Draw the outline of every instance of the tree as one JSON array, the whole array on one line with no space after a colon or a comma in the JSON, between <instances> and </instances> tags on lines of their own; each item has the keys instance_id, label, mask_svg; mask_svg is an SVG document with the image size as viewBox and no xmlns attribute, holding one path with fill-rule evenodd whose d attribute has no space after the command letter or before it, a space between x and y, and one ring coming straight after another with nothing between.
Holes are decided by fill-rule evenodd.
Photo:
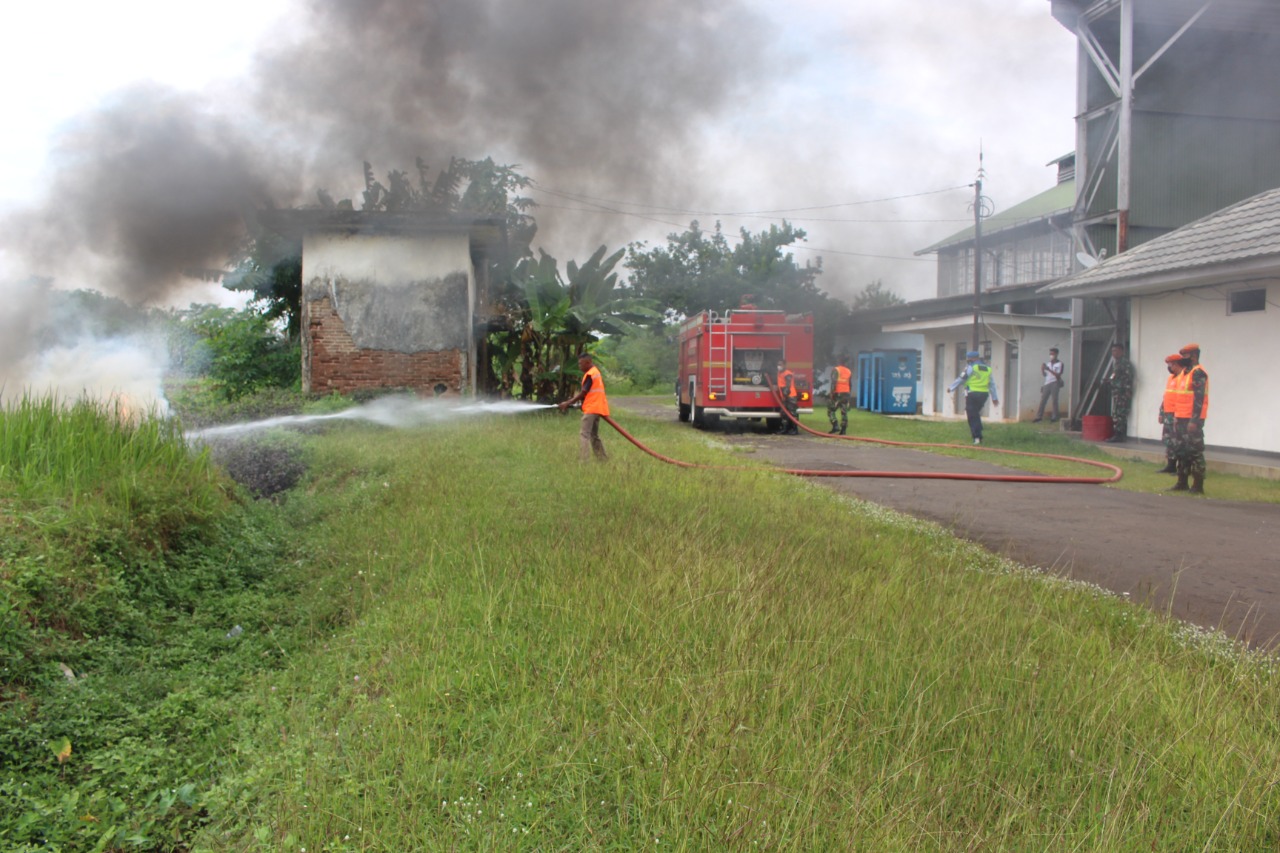
<instances>
[{"instance_id":1,"label":"tree","mask_svg":"<svg viewBox=\"0 0 1280 853\"><path fill-rule=\"evenodd\" d=\"M861 292L856 295L852 304L852 310L858 311L889 307L897 305L906 304L906 300L891 289L886 287L881 280L877 279L866 285Z\"/></svg>"},{"instance_id":2,"label":"tree","mask_svg":"<svg viewBox=\"0 0 1280 853\"><path fill-rule=\"evenodd\" d=\"M623 335L638 332L637 323L654 320L657 315L645 300L638 299L631 290L619 286L618 274L614 270L626 251L622 249L606 257L607 248L602 245L584 264L566 263L567 279L561 277L556 259L541 249L538 258L525 258L516 268L515 279L524 293L524 305L512 330L489 336L496 363L494 367L505 392L516 393L516 372L521 396L531 399L557 399L565 396L571 382L577 378L576 358L603 335Z\"/></svg>"},{"instance_id":3,"label":"tree","mask_svg":"<svg viewBox=\"0 0 1280 853\"><path fill-rule=\"evenodd\" d=\"M799 265L785 247L805 238L807 233L784 221L754 235L742 228L737 247L731 247L718 222L710 234L703 231L695 220L684 233L668 235L667 246L650 248L643 243L632 243L628 250L627 266L632 270L631 283L637 294L654 302L669 323L704 310L727 311L748 302L759 307L795 313L814 313L816 348L831 340L839 324L849 311L845 304L822 291L816 283L822 272L821 261Z\"/></svg>"},{"instance_id":4,"label":"tree","mask_svg":"<svg viewBox=\"0 0 1280 853\"><path fill-rule=\"evenodd\" d=\"M264 317L272 321L283 321L283 328L288 341L299 340L301 317L302 269L300 242L288 240L255 226L256 235L250 244L245 256L231 273L224 278L223 286L227 289L250 294L250 300Z\"/></svg>"}]
</instances>

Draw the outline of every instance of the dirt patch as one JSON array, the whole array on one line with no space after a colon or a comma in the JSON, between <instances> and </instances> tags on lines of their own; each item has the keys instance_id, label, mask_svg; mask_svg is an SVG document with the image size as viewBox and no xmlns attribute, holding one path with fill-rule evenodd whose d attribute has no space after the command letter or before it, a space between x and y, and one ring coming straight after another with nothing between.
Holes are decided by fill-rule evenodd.
<instances>
[{"instance_id":1,"label":"dirt patch","mask_svg":"<svg viewBox=\"0 0 1280 853\"><path fill-rule=\"evenodd\" d=\"M865 478L816 479L817 484L939 523L961 536L1017 561L1061 576L1093 583L1174 617L1208 628L1217 628L1254 646L1276 647L1280 638L1280 505L1230 502L1173 495L1135 493L1097 485ZM999 464L850 441L829 440L813 436L781 437L750 430L723 436L729 443L751 446L756 457L785 468L994 473L1010 473L1009 456L999 456ZM674 419L673 407L623 398L609 401L624 414Z\"/></svg>"}]
</instances>

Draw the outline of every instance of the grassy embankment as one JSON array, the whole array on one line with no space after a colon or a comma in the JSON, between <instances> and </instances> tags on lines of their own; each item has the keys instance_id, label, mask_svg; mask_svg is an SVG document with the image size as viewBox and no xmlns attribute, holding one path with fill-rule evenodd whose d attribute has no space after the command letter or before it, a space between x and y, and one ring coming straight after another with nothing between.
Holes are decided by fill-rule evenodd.
<instances>
[{"instance_id":1,"label":"grassy embankment","mask_svg":"<svg viewBox=\"0 0 1280 853\"><path fill-rule=\"evenodd\" d=\"M1280 736L1274 711L1280 690L1267 662L1095 590L1033 577L932 527L846 500L796 479L749 471L683 471L652 462L610 434L611 464L578 466L575 420L535 416L405 433L342 428L315 441L312 480L286 507L295 530L315 540L315 581L336 594L358 593L360 618L258 685L252 699L266 719L255 753L222 791L227 819L203 838L217 848L330 850L491 849L1037 849L1266 849L1276 846L1280 814ZM636 429L680 458L710 462L727 456L685 426L647 422Z\"/></svg>"},{"instance_id":2,"label":"grassy embankment","mask_svg":"<svg viewBox=\"0 0 1280 853\"><path fill-rule=\"evenodd\" d=\"M310 476L278 505L245 503L203 458L172 453L171 434L138 457L102 417L72 424L38 412L31 427L6 415L0 453L6 535L0 557L3 669L0 681L0 840L14 850L57 834L63 849L184 848L223 850L630 849L649 845L690 849L1273 849L1280 838L1280 735L1274 713L1280 691L1269 662L1097 591L1037 578L928 526L765 471L683 471L654 462L607 433L614 460L602 466L576 464L576 419L534 415L397 432L350 424L307 438ZM645 421L634 429L672 455L696 461L743 461L683 426ZM39 468L17 462L50 439L11 440L44 429L97 448Z\"/></svg>"},{"instance_id":3,"label":"grassy embankment","mask_svg":"<svg viewBox=\"0 0 1280 853\"><path fill-rule=\"evenodd\" d=\"M0 850L177 850L207 818L205 800L235 744L245 677L276 665L309 634L284 557L289 552L273 508L245 500L205 454L191 454L173 422L148 418L136 424L112 404L65 407L51 399L25 398L8 402L0 411Z\"/></svg>"}]
</instances>

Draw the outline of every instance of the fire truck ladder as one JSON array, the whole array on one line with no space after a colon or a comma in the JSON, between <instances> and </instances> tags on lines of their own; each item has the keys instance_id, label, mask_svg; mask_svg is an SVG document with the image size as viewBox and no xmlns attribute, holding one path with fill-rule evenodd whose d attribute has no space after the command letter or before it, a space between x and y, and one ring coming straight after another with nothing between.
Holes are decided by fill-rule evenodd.
<instances>
[{"instance_id":1,"label":"fire truck ladder","mask_svg":"<svg viewBox=\"0 0 1280 853\"><path fill-rule=\"evenodd\" d=\"M710 329L708 345L708 353L709 367L707 373L708 391L718 395L719 399L724 400L729 389L731 370L729 351L729 335L727 327L716 329L714 325Z\"/></svg>"}]
</instances>

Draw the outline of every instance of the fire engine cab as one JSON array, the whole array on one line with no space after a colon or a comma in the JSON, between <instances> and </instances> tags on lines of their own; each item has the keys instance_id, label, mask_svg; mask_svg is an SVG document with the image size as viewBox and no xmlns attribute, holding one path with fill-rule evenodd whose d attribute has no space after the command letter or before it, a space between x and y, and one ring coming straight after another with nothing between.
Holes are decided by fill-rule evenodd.
<instances>
[{"instance_id":1,"label":"fire engine cab","mask_svg":"<svg viewBox=\"0 0 1280 853\"><path fill-rule=\"evenodd\" d=\"M813 314L788 314L782 311L743 307L720 315L708 310L687 319L680 327L678 374L676 391L679 419L699 427L715 427L721 418L781 420L771 386L776 380L777 361L784 359L795 376L800 413L812 413Z\"/></svg>"}]
</instances>

